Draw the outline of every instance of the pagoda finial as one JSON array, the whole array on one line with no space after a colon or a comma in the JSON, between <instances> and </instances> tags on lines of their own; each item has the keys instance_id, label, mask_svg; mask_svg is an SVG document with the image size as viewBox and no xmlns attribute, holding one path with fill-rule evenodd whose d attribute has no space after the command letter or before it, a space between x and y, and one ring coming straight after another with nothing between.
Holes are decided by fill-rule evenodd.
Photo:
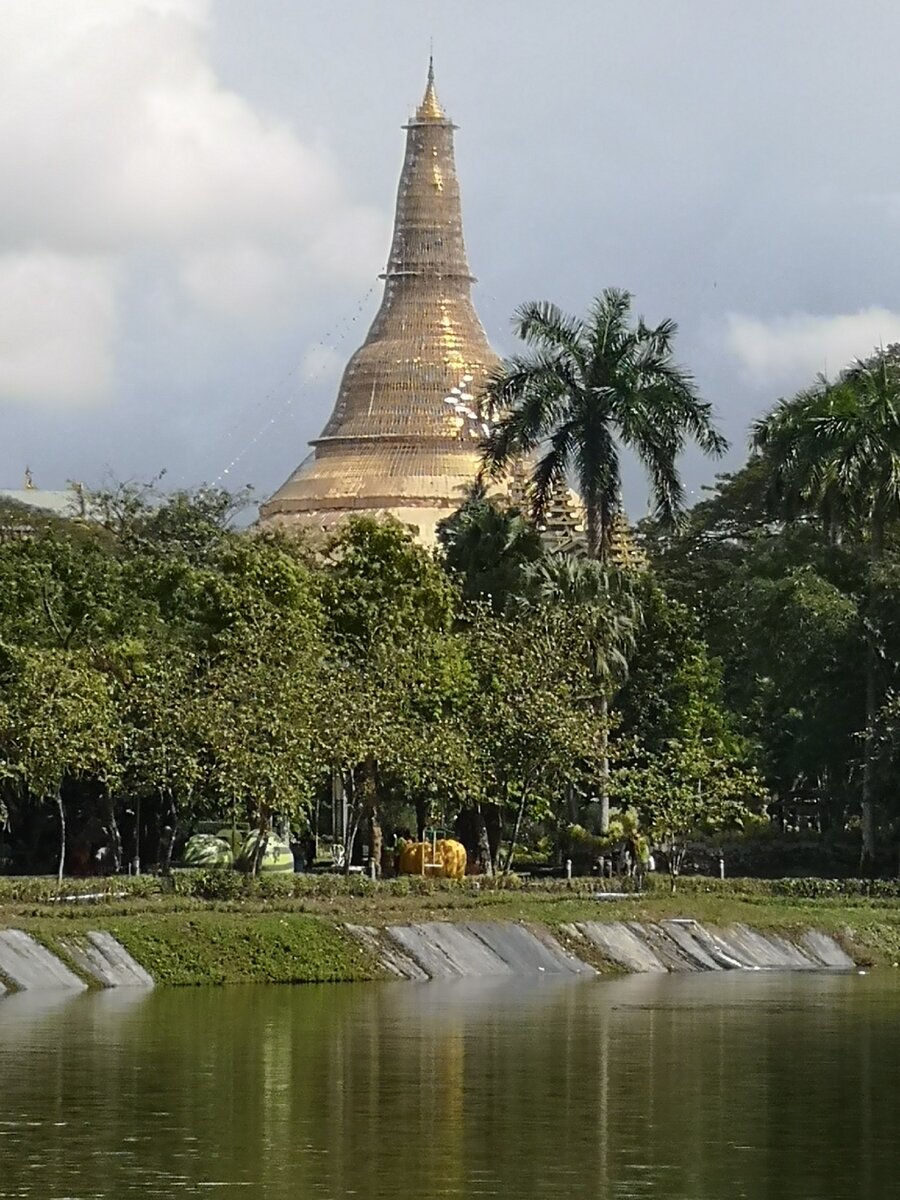
<instances>
[{"instance_id":1,"label":"pagoda finial","mask_svg":"<svg viewBox=\"0 0 900 1200\"><path fill-rule=\"evenodd\" d=\"M446 121L446 115L437 97L434 80L433 54L430 54L426 90L422 101L416 113L416 121Z\"/></svg>"}]
</instances>

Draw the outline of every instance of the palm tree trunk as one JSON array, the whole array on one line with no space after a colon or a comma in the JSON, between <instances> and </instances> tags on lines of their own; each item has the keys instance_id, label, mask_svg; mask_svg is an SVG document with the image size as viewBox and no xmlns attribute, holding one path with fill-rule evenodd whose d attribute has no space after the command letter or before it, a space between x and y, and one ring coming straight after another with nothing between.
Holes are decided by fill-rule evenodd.
<instances>
[{"instance_id":1,"label":"palm tree trunk","mask_svg":"<svg viewBox=\"0 0 900 1200\"><path fill-rule=\"evenodd\" d=\"M587 553L589 557L593 559L599 558L602 539L602 524L599 505L595 500L585 500L586 516Z\"/></svg>"},{"instance_id":2,"label":"palm tree trunk","mask_svg":"<svg viewBox=\"0 0 900 1200\"><path fill-rule=\"evenodd\" d=\"M865 690L866 719L861 810L861 831L862 837L860 871L864 878L874 875L876 850L875 803L876 741L875 727L880 701L878 690L878 656L873 633L871 629L867 640ZM871 550L869 568L869 583L870 615L874 608L874 567L881 559L883 544L883 532L880 522L874 521L872 529Z\"/></svg>"},{"instance_id":3,"label":"palm tree trunk","mask_svg":"<svg viewBox=\"0 0 900 1200\"><path fill-rule=\"evenodd\" d=\"M598 785L598 797L600 804L600 834L608 834L610 821L609 790L608 721L608 698L604 692L599 699L598 714L600 718L600 767Z\"/></svg>"},{"instance_id":4,"label":"palm tree trunk","mask_svg":"<svg viewBox=\"0 0 900 1200\"><path fill-rule=\"evenodd\" d=\"M876 844L874 812L874 723L878 707L877 700L875 653L870 641L866 654L866 722L861 811L861 827L862 839L860 868L863 877L871 877L874 871Z\"/></svg>"}]
</instances>

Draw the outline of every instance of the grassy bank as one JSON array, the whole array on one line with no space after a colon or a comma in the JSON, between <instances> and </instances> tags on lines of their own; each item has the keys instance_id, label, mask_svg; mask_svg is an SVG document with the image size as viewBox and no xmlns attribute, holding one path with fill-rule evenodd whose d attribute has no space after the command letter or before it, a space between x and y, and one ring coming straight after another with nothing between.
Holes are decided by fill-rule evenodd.
<instances>
[{"instance_id":1,"label":"grassy bank","mask_svg":"<svg viewBox=\"0 0 900 1200\"><path fill-rule=\"evenodd\" d=\"M435 881L403 880L374 884L367 880L301 876L278 880L249 881L229 875L219 896L211 896L199 873L191 881L184 877L177 887L150 879L66 882L65 893L95 896L89 901L55 901L55 881L0 881L0 924L25 929L55 950L62 935L97 928L112 932L159 983L168 985L355 980L378 978L380 968L342 929L346 921L378 926L434 920L501 919L544 925L559 936L560 925L581 920L660 920L670 916L691 917L711 926L740 922L793 936L812 926L836 936L861 964L893 966L900 961L900 900L889 894L865 895L866 887L853 881L685 880L674 897L659 881L644 893L614 900L596 900L597 881L550 881L526 885L450 884Z\"/></svg>"},{"instance_id":2,"label":"grassy bank","mask_svg":"<svg viewBox=\"0 0 900 1200\"><path fill-rule=\"evenodd\" d=\"M98 912L65 918L57 915L31 916L6 922L29 932L65 960L67 956L59 941L69 934L100 928L112 934L161 986L187 986L256 983L287 983L360 981L380 977L378 965L337 923L297 914L256 911L251 914L204 909L187 912L163 911L109 915Z\"/></svg>"}]
</instances>

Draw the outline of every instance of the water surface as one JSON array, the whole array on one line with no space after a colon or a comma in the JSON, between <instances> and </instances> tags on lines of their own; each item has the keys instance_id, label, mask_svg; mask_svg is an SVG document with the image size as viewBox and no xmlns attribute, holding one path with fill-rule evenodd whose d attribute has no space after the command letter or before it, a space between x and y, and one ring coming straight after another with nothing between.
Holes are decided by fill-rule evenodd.
<instances>
[{"instance_id":1,"label":"water surface","mask_svg":"<svg viewBox=\"0 0 900 1200\"><path fill-rule=\"evenodd\" d=\"M401 984L105 993L37 999L24 994L0 1000L0 1196L42 1200L201 1196L417 1198L493 1196L663 1200L846 1200L899 1194L900 1152L896 1118L900 1081L900 986L894 974L864 976L732 974L528 984Z\"/></svg>"}]
</instances>

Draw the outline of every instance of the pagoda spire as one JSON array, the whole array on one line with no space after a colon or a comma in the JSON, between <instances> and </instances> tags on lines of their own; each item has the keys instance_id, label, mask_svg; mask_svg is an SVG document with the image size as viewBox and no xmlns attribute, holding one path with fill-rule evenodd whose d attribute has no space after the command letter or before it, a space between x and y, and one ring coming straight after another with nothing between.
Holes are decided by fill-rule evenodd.
<instances>
[{"instance_id":1,"label":"pagoda spire","mask_svg":"<svg viewBox=\"0 0 900 1200\"><path fill-rule=\"evenodd\" d=\"M433 55L430 54L426 89L423 99L416 112L416 120L422 122L437 121L442 122L447 120L446 115L437 97L434 78Z\"/></svg>"},{"instance_id":2,"label":"pagoda spire","mask_svg":"<svg viewBox=\"0 0 900 1200\"><path fill-rule=\"evenodd\" d=\"M479 430L456 411L452 397L463 395L470 404L499 360L492 350L471 301L472 277L464 243L460 195L454 156L454 126L437 98L431 58L423 100L406 126L406 149L398 188L393 235L385 271L383 300L364 343L352 356L343 375L333 412L309 457L261 509L262 520L328 527L353 512L390 513L417 530L422 541L433 541L435 523L458 507L480 467Z\"/></svg>"}]
</instances>

